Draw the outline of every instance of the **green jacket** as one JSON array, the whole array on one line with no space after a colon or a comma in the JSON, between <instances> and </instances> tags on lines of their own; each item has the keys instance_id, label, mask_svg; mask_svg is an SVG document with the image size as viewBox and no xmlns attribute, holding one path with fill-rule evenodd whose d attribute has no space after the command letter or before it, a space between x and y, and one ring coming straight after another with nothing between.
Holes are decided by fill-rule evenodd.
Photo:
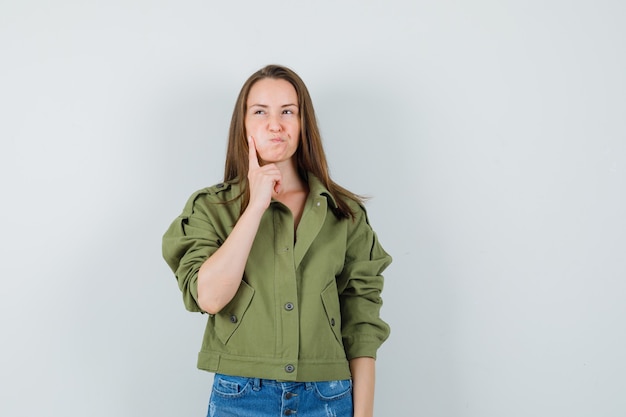
<instances>
[{"instance_id":1,"label":"green jacket","mask_svg":"<svg viewBox=\"0 0 626 417\"><path fill-rule=\"evenodd\" d=\"M274 200L263 216L247 262L241 284L234 298L217 315L209 315L197 366L208 371L233 375L292 381L340 380L350 378L348 359L362 356L375 357L377 350L389 335L389 327L379 316L383 283L382 271L390 264L391 258L380 245L368 221L365 209L356 203L352 204L357 219L337 219L330 208L336 204L329 193L316 177L309 175L310 192L295 237L293 219L289 208ZM238 218L240 211L240 186L235 183L224 183L200 190L191 196L182 212L171 225L163 237L163 256L177 278L186 308L194 312L201 312L197 302L197 277L200 266L227 238Z\"/></svg>"}]
</instances>

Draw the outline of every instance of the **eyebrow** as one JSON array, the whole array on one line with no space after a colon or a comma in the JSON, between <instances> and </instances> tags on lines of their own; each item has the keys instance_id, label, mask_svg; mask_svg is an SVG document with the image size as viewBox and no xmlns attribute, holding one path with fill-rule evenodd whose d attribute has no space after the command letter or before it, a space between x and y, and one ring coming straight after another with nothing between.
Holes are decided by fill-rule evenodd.
<instances>
[{"instance_id":1,"label":"eyebrow","mask_svg":"<svg viewBox=\"0 0 626 417\"><path fill-rule=\"evenodd\" d=\"M255 107L268 108L269 106L270 105L260 104L252 104L248 107ZM290 107L299 107L297 106L299 105L290 103L288 104L281 105L281 108Z\"/></svg>"}]
</instances>

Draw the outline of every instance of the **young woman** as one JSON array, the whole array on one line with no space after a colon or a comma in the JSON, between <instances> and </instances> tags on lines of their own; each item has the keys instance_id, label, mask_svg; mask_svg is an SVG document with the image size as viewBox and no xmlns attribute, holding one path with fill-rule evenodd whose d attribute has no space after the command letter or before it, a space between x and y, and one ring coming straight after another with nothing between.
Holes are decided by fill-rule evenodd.
<instances>
[{"instance_id":1,"label":"young woman","mask_svg":"<svg viewBox=\"0 0 626 417\"><path fill-rule=\"evenodd\" d=\"M373 406L376 351L389 335L389 327L379 316L383 278L381 274L391 261L369 224L361 198L331 181L310 95L301 78L287 67L270 65L253 74L242 87L232 116L223 182L194 193L163 237L163 255L178 280L186 308L191 311L209 313L198 363L198 368L215 373L208 416L229 416L373 416Z\"/></svg>"}]
</instances>

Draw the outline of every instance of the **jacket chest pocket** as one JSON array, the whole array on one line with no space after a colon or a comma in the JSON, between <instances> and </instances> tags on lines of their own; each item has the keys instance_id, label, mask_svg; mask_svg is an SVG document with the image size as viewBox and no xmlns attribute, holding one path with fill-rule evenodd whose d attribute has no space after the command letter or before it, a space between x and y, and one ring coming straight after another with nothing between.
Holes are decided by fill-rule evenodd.
<instances>
[{"instance_id":1,"label":"jacket chest pocket","mask_svg":"<svg viewBox=\"0 0 626 417\"><path fill-rule=\"evenodd\" d=\"M340 306L339 301L338 294L335 282L333 281L322 291L321 296L322 301L326 315L328 325L334 334L338 342L342 345L341 322Z\"/></svg>"},{"instance_id":2,"label":"jacket chest pocket","mask_svg":"<svg viewBox=\"0 0 626 417\"><path fill-rule=\"evenodd\" d=\"M227 344L231 337L238 328L243 320L253 297L255 290L244 281L242 281L234 298L214 317L215 323L215 332L217 336L223 344Z\"/></svg>"}]
</instances>

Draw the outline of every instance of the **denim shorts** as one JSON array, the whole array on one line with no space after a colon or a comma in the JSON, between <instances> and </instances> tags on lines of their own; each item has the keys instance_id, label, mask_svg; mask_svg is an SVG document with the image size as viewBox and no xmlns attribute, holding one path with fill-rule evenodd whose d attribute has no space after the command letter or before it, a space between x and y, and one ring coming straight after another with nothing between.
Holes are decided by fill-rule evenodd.
<instances>
[{"instance_id":1,"label":"denim shorts","mask_svg":"<svg viewBox=\"0 0 626 417\"><path fill-rule=\"evenodd\" d=\"M352 390L351 380L347 380L316 382L284 382L272 380L215 374L207 417L281 417L285 416L326 417L353 417Z\"/></svg>"}]
</instances>

